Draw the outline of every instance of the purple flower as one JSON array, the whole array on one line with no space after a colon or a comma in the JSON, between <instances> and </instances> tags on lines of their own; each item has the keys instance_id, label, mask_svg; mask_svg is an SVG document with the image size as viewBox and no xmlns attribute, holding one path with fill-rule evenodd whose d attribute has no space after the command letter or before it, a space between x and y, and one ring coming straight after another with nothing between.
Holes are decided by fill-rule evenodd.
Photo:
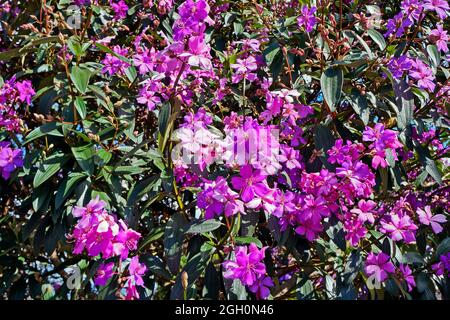
<instances>
[{"instance_id":1,"label":"purple flower","mask_svg":"<svg viewBox=\"0 0 450 320\"><path fill-rule=\"evenodd\" d=\"M273 281L270 277L260 276L253 285L250 286L249 289L251 292L255 293L257 299L265 299L270 295L270 291L269 288L275 285Z\"/></svg>"},{"instance_id":2,"label":"purple flower","mask_svg":"<svg viewBox=\"0 0 450 320\"><path fill-rule=\"evenodd\" d=\"M31 100L35 93L34 89L32 87L31 81L25 80L27 81L17 82L16 84L16 88L19 94L19 100L22 102L27 102L27 104L31 104Z\"/></svg>"},{"instance_id":3,"label":"purple flower","mask_svg":"<svg viewBox=\"0 0 450 320\"><path fill-rule=\"evenodd\" d=\"M129 275L126 282L126 295L125 299L130 300L135 299L139 299L139 294L137 290L137 286L144 286L144 282L142 276L147 272L147 267L143 264L139 263L139 259L138 256L134 256L131 260L128 267Z\"/></svg>"},{"instance_id":4,"label":"purple flower","mask_svg":"<svg viewBox=\"0 0 450 320\"><path fill-rule=\"evenodd\" d=\"M447 221L446 217L442 214L433 215L431 211L431 210L430 206L425 206L424 211L420 208L417 209L417 213L419 217L419 220L422 224L427 225L431 225L432 229L435 234L442 232L443 228L440 224L442 224L446 222Z\"/></svg>"},{"instance_id":5,"label":"purple flower","mask_svg":"<svg viewBox=\"0 0 450 320\"><path fill-rule=\"evenodd\" d=\"M369 147L373 149L372 167L376 169L380 166L384 168L387 167L386 155L385 153L388 148L391 150L391 153L394 160L398 160L396 149L402 148L402 144L398 141L397 134L394 130L385 129L383 124L377 123L373 129L370 127L366 127L363 133L363 141L374 141Z\"/></svg>"},{"instance_id":6,"label":"purple flower","mask_svg":"<svg viewBox=\"0 0 450 320\"><path fill-rule=\"evenodd\" d=\"M384 218L381 222L381 226L380 231L389 235L392 240L397 241L403 240L406 243L410 243L415 241L415 232L418 228L413 222L409 216L405 214L403 215L393 214L388 217Z\"/></svg>"},{"instance_id":7,"label":"purple flower","mask_svg":"<svg viewBox=\"0 0 450 320\"><path fill-rule=\"evenodd\" d=\"M218 215L222 214L224 212L226 217L234 215L240 212L244 214L245 212L242 202L238 199L239 195L229 188L227 181L224 177L219 176L215 181L209 181L205 182L204 188L205 189L198 194L197 199L198 207L205 210L205 219L211 219Z\"/></svg>"},{"instance_id":8,"label":"purple flower","mask_svg":"<svg viewBox=\"0 0 450 320\"><path fill-rule=\"evenodd\" d=\"M441 276L443 275L446 270L450 278L450 252L447 253L442 255L441 255L439 259L440 260L439 262L432 265L432 268L436 275Z\"/></svg>"},{"instance_id":9,"label":"purple flower","mask_svg":"<svg viewBox=\"0 0 450 320\"><path fill-rule=\"evenodd\" d=\"M117 73L123 74L125 71L125 69L129 67L128 63L120 59L116 56L111 54L106 54L105 58L103 59L102 63L104 66L102 69L102 73L107 73L111 76L115 75ZM123 49L119 46L114 46L113 51L117 54L124 57L128 54L128 50L127 48L123 48Z\"/></svg>"},{"instance_id":10,"label":"purple flower","mask_svg":"<svg viewBox=\"0 0 450 320\"><path fill-rule=\"evenodd\" d=\"M370 200L360 200L358 203L358 208L357 208L350 210L350 212L355 214L358 216L358 220L362 222L368 221L368 222L373 224L374 222L374 216L372 212L373 208L375 208L376 204L374 201Z\"/></svg>"},{"instance_id":11,"label":"purple flower","mask_svg":"<svg viewBox=\"0 0 450 320\"><path fill-rule=\"evenodd\" d=\"M301 12L298 18L297 17L297 22L299 26L304 28L306 32L311 32L316 24L317 24L318 20L315 16L315 13L317 9L316 7L312 7L310 8L306 5L305 5L301 7Z\"/></svg>"},{"instance_id":12,"label":"purple flower","mask_svg":"<svg viewBox=\"0 0 450 320\"><path fill-rule=\"evenodd\" d=\"M112 262L105 264L102 263L97 270L96 275L94 281L95 285L104 286L114 273L114 264L115 263Z\"/></svg>"},{"instance_id":13,"label":"purple flower","mask_svg":"<svg viewBox=\"0 0 450 320\"><path fill-rule=\"evenodd\" d=\"M390 35L395 34L395 37L401 37L404 33L406 29L407 28L413 25L413 20L408 17L404 17L404 13L400 12L391 19L389 19L386 25L387 31L384 35L385 37L389 37Z\"/></svg>"},{"instance_id":14,"label":"purple flower","mask_svg":"<svg viewBox=\"0 0 450 320\"><path fill-rule=\"evenodd\" d=\"M22 151L21 149L13 149L9 147L9 143L0 144L0 173L5 180L9 179L11 175L17 168L21 168L23 166Z\"/></svg>"},{"instance_id":15,"label":"purple flower","mask_svg":"<svg viewBox=\"0 0 450 320\"><path fill-rule=\"evenodd\" d=\"M408 17L410 17L417 21L418 20L423 9L422 3L417 0L403 0L401 4L401 8L403 13Z\"/></svg>"},{"instance_id":16,"label":"purple flower","mask_svg":"<svg viewBox=\"0 0 450 320\"><path fill-rule=\"evenodd\" d=\"M120 223L121 229L115 238L113 246L115 247L115 255L120 255L121 259L125 259L128 257L129 251L136 250L137 248L138 242L141 237L141 234L127 227L127 226L121 219Z\"/></svg>"},{"instance_id":17,"label":"purple flower","mask_svg":"<svg viewBox=\"0 0 450 320\"><path fill-rule=\"evenodd\" d=\"M425 10L434 11L438 14L441 19L445 19L450 9L448 2L445 0L425 0L424 5Z\"/></svg>"},{"instance_id":18,"label":"purple flower","mask_svg":"<svg viewBox=\"0 0 450 320\"><path fill-rule=\"evenodd\" d=\"M404 72L410 70L412 66L412 60L405 55L403 55L398 58L394 57L390 58L392 59L387 63L388 67L392 74L395 79L401 79L403 76Z\"/></svg>"},{"instance_id":19,"label":"purple flower","mask_svg":"<svg viewBox=\"0 0 450 320\"><path fill-rule=\"evenodd\" d=\"M179 6L178 12L180 15L182 19L187 20L192 19L196 21L204 21L208 16L210 9L210 8L208 4L205 0L200 0L196 1L192 0L188 0L183 2L183 4Z\"/></svg>"},{"instance_id":20,"label":"purple flower","mask_svg":"<svg viewBox=\"0 0 450 320\"><path fill-rule=\"evenodd\" d=\"M417 84L420 88L429 90L430 91L434 91L436 85L434 81L435 81L435 77L433 74L433 72L429 66L424 63L419 59L415 59L414 61L413 59L413 65L410 71L409 76L414 79L418 81Z\"/></svg>"},{"instance_id":21,"label":"purple flower","mask_svg":"<svg viewBox=\"0 0 450 320\"><path fill-rule=\"evenodd\" d=\"M237 83L243 79L247 80L252 81L256 80L256 74L253 73L253 71L257 70L257 66L256 59L252 56L250 56L244 59L237 59L237 60L236 64L231 64L231 68L235 69L235 73L233 74L232 79L233 83Z\"/></svg>"},{"instance_id":22,"label":"purple flower","mask_svg":"<svg viewBox=\"0 0 450 320\"><path fill-rule=\"evenodd\" d=\"M302 219L299 221L299 225L295 230L296 233L303 236L308 240L311 241L315 240L317 236L322 230L322 226L319 220L311 218L307 219Z\"/></svg>"},{"instance_id":23,"label":"purple flower","mask_svg":"<svg viewBox=\"0 0 450 320\"><path fill-rule=\"evenodd\" d=\"M268 193L268 189L269 189L265 183L266 176L262 174L260 170L253 170L252 165L245 165L240 168L240 177L232 177L231 181L233 188L240 191L241 199L245 202L249 202L253 200L256 195L261 197Z\"/></svg>"},{"instance_id":24,"label":"purple flower","mask_svg":"<svg viewBox=\"0 0 450 320\"><path fill-rule=\"evenodd\" d=\"M133 60L135 66L138 67L139 71L140 74L143 75L151 71L153 71L157 61L156 53L154 48L149 49L144 49L143 52L138 54L134 55Z\"/></svg>"},{"instance_id":25,"label":"purple flower","mask_svg":"<svg viewBox=\"0 0 450 320\"><path fill-rule=\"evenodd\" d=\"M447 44L449 40L448 34L448 31L444 30L442 24L438 24L436 29L432 30L430 33L430 38L432 42L436 43L438 49L445 53L449 51Z\"/></svg>"},{"instance_id":26,"label":"purple flower","mask_svg":"<svg viewBox=\"0 0 450 320\"><path fill-rule=\"evenodd\" d=\"M89 5L91 2L91 0L73 0L73 3L78 6Z\"/></svg>"},{"instance_id":27,"label":"purple flower","mask_svg":"<svg viewBox=\"0 0 450 320\"><path fill-rule=\"evenodd\" d=\"M375 281L381 282L385 281L388 277L388 273L394 273L395 269L394 265L389 261L390 257L381 251L378 255L371 252L366 259L365 268L364 267L365 273L369 276L374 276Z\"/></svg>"},{"instance_id":28,"label":"purple flower","mask_svg":"<svg viewBox=\"0 0 450 320\"><path fill-rule=\"evenodd\" d=\"M224 277L228 279L239 279L245 286L252 286L260 276L266 275L266 269L265 265L262 261L264 257L267 247L263 247L260 251L254 243L251 243L248 248L245 246L237 246L235 249L235 260L233 261L229 260L224 262L223 266L225 270Z\"/></svg>"},{"instance_id":29,"label":"purple flower","mask_svg":"<svg viewBox=\"0 0 450 320\"><path fill-rule=\"evenodd\" d=\"M411 269L408 265L400 264L399 267L397 274L398 274L399 278L401 281L405 281L407 285L408 291L411 292L412 290L416 285L413 274Z\"/></svg>"},{"instance_id":30,"label":"purple flower","mask_svg":"<svg viewBox=\"0 0 450 320\"><path fill-rule=\"evenodd\" d=\"M366 235L367 231L367 230L364 226L363 222L357 219L355 219L350 216L346 216L346 217L344 221L344 229L346 232L345 239L349 241L352 246L357 247L361 238L362 238Z\"/></svg>"},{"instance_id":31,"label":"purple flower","mask_svg":"<svg viewBox=\"0 0 450 320\"><path fill-rule=\"evenodd\" d=\"M114 19L117 20L121 20L127 17L128 7L126 3L122 0L121 0L117 2L114 2L110 1L110 4L115 14Z\"/></svg>"}]
</instances>

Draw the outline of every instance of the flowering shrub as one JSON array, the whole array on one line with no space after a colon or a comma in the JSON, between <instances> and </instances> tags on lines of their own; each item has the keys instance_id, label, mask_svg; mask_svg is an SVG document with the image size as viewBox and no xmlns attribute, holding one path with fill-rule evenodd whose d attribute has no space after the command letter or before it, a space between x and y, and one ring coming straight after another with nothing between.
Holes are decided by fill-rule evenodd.
<instances>
[{"instance_id":1,"label":"flowering shrub","mask_svg":"<svg viewBox=\"0 0 450 320\"><path fill-rule=\"evenodd\" d=\"M4 1L0 5L0 297L12 299L444 299L450 298L449 157L450 57L449 52L450 8L447 0L362 1L289 1L167 0L153 1L96 0Z\"/></svg>"}]
</instances>

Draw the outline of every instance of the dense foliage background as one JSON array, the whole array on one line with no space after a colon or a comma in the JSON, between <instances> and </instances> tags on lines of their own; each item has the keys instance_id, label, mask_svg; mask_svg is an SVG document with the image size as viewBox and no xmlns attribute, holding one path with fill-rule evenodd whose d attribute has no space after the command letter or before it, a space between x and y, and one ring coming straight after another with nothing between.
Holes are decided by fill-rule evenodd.
<instances>
[{"instance_id":1,"label":"dense foliage background","mask_svg":"<svg viewBox=\"0 0 450 320\"><path fill-rule=\"evenodd\" d=\"M450 9L447 0L362 1L194 0L179 1L67 0L0 1L0 298L11 299L444 299L450 298L449 178L449 133L450 79L448 39ZM261 157L233 158L237 145L248 151L268 131L277 133L274 149ZM195 155L191 158L176 158L176 146Z\"/></svg>"}]
</instances>

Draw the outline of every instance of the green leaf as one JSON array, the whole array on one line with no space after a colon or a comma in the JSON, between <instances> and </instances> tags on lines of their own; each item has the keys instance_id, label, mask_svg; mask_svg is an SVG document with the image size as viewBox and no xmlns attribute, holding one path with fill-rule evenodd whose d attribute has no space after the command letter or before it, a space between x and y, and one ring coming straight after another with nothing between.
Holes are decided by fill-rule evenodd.
<instances>
[{"instance_id":1,"label":"green leaf","mask_svg":"<svg viewBox=\"0 0 450 320\"><path fill-rule=\"evenodd\" d=\"M169 272L164 268L164 264L162 260L157 256L152 255L148 254L144 254L139 257L140 261L145 264L152 273L165 279L170 280L171 276Z\"/></svg>"},{"instance_id":2,"label":"green leaf","mask_svg":"<svg viewBox=\"0 0 450 320\"><path fill-rule=\"evenodd\" d=\"M131 83L133 83L137 77L137 72L135 67L131 66L125 70L125 74Z\"/></svg>"},{"instance_id":3,"label":"green leaf","mask_svg":"<svg viewBox=\"0 0 450 320\"><path fill-rule=\"evenodd\" d=\"M139 174L149 169L147 169L135 166L118 166L118 167L114 169L114 171L116 174L123 175L132 175Z\"/></svg>"},{"instance_id":4,"label":"green leaf","mask_svg":"<svg viewBox=\"0 0 450 320\"><path fill-rule=\"evenodd\" d=\"M335 139L330 129L322 125L318 125L315 130L314 138L315 146L316 150L321 151L322 151L322 156L321 154L320 158L322 162L327 168L331 169L333 167L328 163L327 158L328 158L327 151L333 147Z\"/></svg>"},{"instance_id":5,"label":"green leaf","mask_svg":"<svg viewBox=\"0 0 450 320\"><path fill-rule=\"evenodd\" d=\"M393 83L393 87L395 96L395 100L398 110L398 128L403 129L409 126L413 118L414 100L414 96L408 83L404 79L400 80L392 79Z\"/></svg>"},{"instance_id":6,"label":"green leaf","mask_svg":"<svg viewBox=\"0 0 450 320\"><path fill-rule=\"evenodd\" d=\"M150 177L136 183L130 191L127 198L127 206L130 206L137 205L141 198L146 194L150 193L150 192L155 185L159 178L159 175L155 175Z\"/></svg>"},{"instance_id":7,"label":"green leaf","mask_svg":"<svg viewBox=\"0 0 450 320\"><path fill-rule=\"evenodd\" d=\"M248 237L236 237L235 240L237 243L242 244L249 244L254 243L257 247L262 248L263 246L262 242L258 239L254 237L246 236Z\"/></svg>"},{"instance_id":8,"label":"green leaf","mask_svg":"<svg viewBox=\"0 0 450 320\"><path fill-rule=\"evenodd\" d=\"M86 117L86 103L82 97L76 97L75 101L74 102L76 109L82 120L83 119Z\"/></svg>"},{"instance_id":9,"label":"green leaf","mask_svg":"<svg viewBox=\"0 0 450 320\"><path fill-rule=\"evenodd\" d=\"M63 180L57 191L55 199L55 209L59 209L64 202L71 193L73 192L80 181L87 178L87 175L84 173L76 172L74 173L70 173L68 177Z\"/></svg>"},{"instance_id":10,"label":"green leaf","mask_svg":"<svg viewBox=\"0 0 450 320\"><path fill-rule=\"evenodd\" d=\"M434 69L436 70L440 63L441 58L440 53L436 45L434 45L431 44L427 46L427 52L429 56L431 62Z\"/></svg>"},{"instance_id":11,"label":"green leaf","mask_svg":"<svg viewBox=\"0 0 450 320\"><path fill-rule=\"evenodd\" d=\"M263 53L267 64L269 66L272 64L274 60L276 55L280 52L280 47L278 41L273 40L267 47L264 51Z\"/></svg>"},{"instance_id":12,"label":"green leaf","mask_svg":"<svg viewBox=\"0 0 450 320\"><path fill-rule=\"evenodd\" d=\"M183 299L183 288L181 279L183 272L186 272L188 276L187 290L192 286L198 278L204 271L209 263L214 249L210 251L204 251L198 253L188 260L182 271L178 274L173 287L171 291L170 300Z\"/></svg>"},{"instance_id":13,"label":"green leaf","mask_svg":"<svg viewBox=\"0 0 450 320\"><path fill-rule=\"evenodd\" d=\"M436 250L436 257L438 260L440 256L445 254L449 252L450 250L450 237L447 237L440 243Z\"/></svg>"},{"instance_id":14,"label":"green leaf","mask_svg":"<svg viewBox=\"0 0 450 320\"><path fill-rule=\"evenodd\" d=\"M37 171L33 181L33 187L36 188L42 184L49 179L62 168L62 167L71 157L62 153L57 153L45 159Z\"/></svg>"},{"instance_id":15,"label":"green leaf","mask_svg":"<svg viewBox=\"0 0 450 320\"><path fill-rule=\"evenodd\" d=\"M425 169L425 170L438 184L442 184L442 177L440 172L436 165L435 161L431 158L430 154L428 149L425 148L420 145L416 146L416 148L418 152L419 158L419 159Z\"/></svg>"},{"instance_id":16,"label":"green leaf","mask_svg":"<svg viewBox=\"0 0 450 320\"><path fill-rule=\"evenodd\" d=\"M159 114L158 119L158 126L161 136L164 136L167 129L168 125L169 118L171 114L171 107L170 103L165 103L162 107Z\"/></svg>"},{"instance_id":17,"label":"green leaf","mask_svg":"<svg viewBox=\"0 0 450 320\"><path fill-rule=\"evenodd\" d=\"M163 228L156 228L143 239L140 244L139 249L140 250L144 249L147 245L159 239L164 235L165 231Z\"/></svg>"},{"instance_id":18,"label":"green leaf","mask_svg":"<svg viewBox=\"0 0 450 320\"><path fill-rule=\"evenodd\" d=\"M36 213L37 212L43 207L48 207L49 199L47 198L51 197L51 194L50 189L45 187L40 187L42 188L36 188L33 193L32 196L33 201L32 202L33 209ZM47 206L43 205L47 202ZM47 210L42 210L43 213Z\"/></svg>"},{"instance_id":19,"label":"green leaf","mask_svg":"<svg viewBox=\"0 0 450 320\"><path fill-rule=\"evenodd\" d=\"M366 126L369 123L370 111L368 104L367 98L365 95L361 95L359 91L355 89L352 90L351 100L351 104L353 108Z\"/></svg>"},{"instance_id":20,"label":"green leaf","mask_svg":"<svg viewBox=\"0 0 450 320\"><path fill-rule=\"evenodd\" d=\"M91 75L91 71L85 68L82 68L77 66L73 66L71 72L70 77L75 86L79 92L83 94L86 93Z\"/></svg>"},{"instance_id":21,"label":"green leaf","mask_svg":"<svg viewBox=\"0 0 450 320\"><path fill-rule=\"evenodd\" d=\"M168 267L172 274L177 274L180 264L181 252L181 248L184 237L184 228L187 223L186 219L183 214L179 213L175 213L169 220L166 225L164 236L164 250L167 263Z\"/></svg>"},{"instance_id":22,"label":"green leaf","mask_svg":"<svg viewBox=\"0 0 450 320\"><path fill-rule=\"evenodd\" d=\"M186 233L199 234L205 233L219 229L222 224L220 221L212 219L207 219L209 220L203 220L197 221L190 225L190 226L186 232Z\"/></svg>"},{"instance_id":23,"label":"green leaf","mask_svg":"<svg viewBox=\"0 0 450 320\"><path fill-rule=\"evenodd\" d=\"M95 153L93 149L93 145L91 144L90 144L78 147L72 147L71 149L74 156L76 160L80 167L90 175L94 173L95 166L94 161L94 155Z\"/></svg>"},{"instance_id":24,"label":"green leaf","mask_svg":"<svg viewBox=\"0 0 450 320\"><path fill-rule=\"evenodd\" d=\"M424 264L425 262L422 256L417 252L408 252L404 254L402 258L402 263L411 264L415 263L418 264Z\"/></svg>"},{"instance_id":25,"label":"green leaf","mask_svg":"<svg viewBox=\"0 0 450 320\"><path fill-rule=\"evenodd\" d=\"M368 34L372 39L380 48L382 50L384 50L386 47L386 42L383 35L379 32L374 29L370 29L366 32L368 32Z\"/></svg>"},{"instance_id":26,"label":"green leaf","mask_svg":"<svg viewBox=\"0 0 450 320\"><path fill-rule=\"evenodd\" d=\"M25 141L24 139L23 145L27 144L32 141L40 137L47 135L62 137L64 136L60 130L59 130L62 126L62 124L57 122L51 122L43 125L37 128L36 128L27 135Z\"/></svg>"},{"instance_id":27,"label":"green leaf","mask_svg":"<svg viewBox=\"0 0 450 320\"><path fill-rule=\"evenodd\" d=\"M341 68L335 67L330 67L325 70L322 74L320 81L323 94L325 100L329 107L331 111L336 111L335 106L337 102L339 102L341 95L343 84L343 72Z\"/></svg>"}]
</instances>

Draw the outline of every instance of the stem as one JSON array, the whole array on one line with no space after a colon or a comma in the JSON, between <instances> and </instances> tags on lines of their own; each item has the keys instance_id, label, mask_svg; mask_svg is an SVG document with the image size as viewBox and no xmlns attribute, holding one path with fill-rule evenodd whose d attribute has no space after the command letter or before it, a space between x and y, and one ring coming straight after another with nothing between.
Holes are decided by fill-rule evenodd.
<instances>
[{"instance_id":1,"label":"stem","mask_svg":"<svg viewBox=\"0 0 450 320\"><path fill-rule=\"evenodd\" d=\"M244 76L243 83L243 108L247 107L246 106L246 79Z\"/></svg>"}]
</instances>

